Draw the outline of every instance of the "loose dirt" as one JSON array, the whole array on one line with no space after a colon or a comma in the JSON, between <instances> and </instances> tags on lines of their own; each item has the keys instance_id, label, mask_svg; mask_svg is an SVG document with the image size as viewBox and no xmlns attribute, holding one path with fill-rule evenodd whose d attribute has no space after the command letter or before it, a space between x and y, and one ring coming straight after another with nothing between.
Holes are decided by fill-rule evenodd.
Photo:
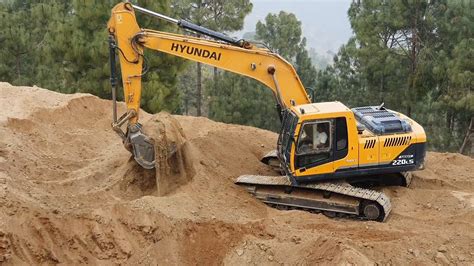
<instances>
[{"instance_id":1,"label":"loose dirt","mask_svg":"<svg viewBox=\"0 0 474 266\"><path fill-rule=\"evenodd\" d=\"M203 265L230 264L361 264L459 264L472 265L474 260L474 159L457 154L428 153L425 171L416 172L411 188L391 187L382 189L392 198L393 210L386 223L333 219L300 211L279 211L265 206L232 182L241 174L273 174L271 169L259 162L260 157L273 148L277 140L274 133L250 127L222 124L203 118L140 113L146 130L156 129L167 145L157 149L157 154L175 150L175 157L158 161L162 167L158 172L144 170L136 165L111 128L111 102L86 94L63 95L35 87L15 87L5 83L0 83L0 226L0 264L117 264L199 264Z\"/></svg>"}]
</instances>

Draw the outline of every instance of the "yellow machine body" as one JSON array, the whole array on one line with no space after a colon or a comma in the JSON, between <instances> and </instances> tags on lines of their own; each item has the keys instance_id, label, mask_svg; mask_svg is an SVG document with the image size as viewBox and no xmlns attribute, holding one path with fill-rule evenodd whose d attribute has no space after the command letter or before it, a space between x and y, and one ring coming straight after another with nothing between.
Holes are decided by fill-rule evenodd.
<instances>
[{"instance_id":1,"label":"yellow machine body","mask_svg":"<svg viewBox=\"0 0 474 266\"><path fill-rule=\"evenodd\" d=\"M330 179L337 176L332 175L340 171L346 177L351 175L362 169L361 173L362 175L365 169L378 169L374 171L369 171L369 174L374 174L385 168L390 168L394 170L389 172L400 172L399 165L407 169L419 168L423 162L424 154L424 145L426 142L426 136L422 127L413 120L399 113L395 113L401 119L407 122L411 128L410 132L388 134L378 135L368 129L358 130L357 125L358 122L353 111L340 102L324 102L322 103L314 103L291 107L291 111L297 116L298 122L294 131L293 141L291 143L291 153L289 157L288 171L294 176L296 180L305 181L311 181L321 179ZM330 136L335 128L333 121L337 118L346 120L347 136L347 152L345 156L336 160L332 160L313 167L297 167L295 161L297 157L297 144L302 132L302 126L306 123L312 123L320 121L328 121L331 123ZM397 161L399 156L410 147L416 146L417 143L421 148L417 157L414 153L407 154L405 160Z\"/></svg>"},{"instance_id":2,"label":"yellow machine body","mask_svg":"<svg viewBox=\"0 0 474 266\"><path fill-rule=\"evenodd\" d=\"M216 67L255 79L268 87L273 93L281 112L284 125L280 134L278 158L284 166L287 175L295 182L309 182L317 180L346 177L352 175L379 174L414 170L421 167L423 162L426 138L423 128L413 120L397 112L388 111L383 108L372 111L391 116L397 123L403 123L403 130L385 131L384 126L371 128L360 129L360 124L372 125L370 119L356 117L354 111L339 102L312 103L293 66L280 56L268 50L246 43L240 46L212 40L139 28L137 23L133 6L129 3L121 3L114 7L108 25L108 31L115 41L119 56L125 101L129 112L125 117L128 121L128 131L137 132L138 116L140 110L141 84L143 61L143 50L146 48ZM307 123L317 123L326 120L327 152L316 151L309 155L302 155L298 146L302 133L302 128ZM290 116L292 125L285 128L285 116ZM149 145L141 143L133 146L139 154L141 147ZM135 154L135 158L139 161L147 156L142 151L141 155ZM289 136L290 140L282 144L285 136ZM379 121L373 117L376 123L383 123L383 119ZM339 146L344 147L344 151L339 150ZM312 156L317 159L312 161ZM180 21L175 22L180 25ZM143 139L140 134L139 139Z\"/></svg>"}]
</instances>

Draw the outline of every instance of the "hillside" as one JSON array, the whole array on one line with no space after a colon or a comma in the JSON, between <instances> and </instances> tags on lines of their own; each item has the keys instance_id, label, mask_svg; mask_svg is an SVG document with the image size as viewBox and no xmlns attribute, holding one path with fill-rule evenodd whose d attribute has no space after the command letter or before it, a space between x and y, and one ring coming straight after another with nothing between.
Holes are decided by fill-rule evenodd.
<instances>
[{"instance_id":1,"label":"hillside","mask_svg":"<svg viewBox=\"0 0 474 266\"><path fill-rule=\"evenodd\" d=\"M181 116L141 114L145 127L162 129L168 139L175 139L184 148L178 159L182 162L180 173L164 168L158 175L173 177L175 182L167 182L166 189L156 190L156 173L138 168L111 128L111 102L86 94L65 95L35 87L14 87L7 83L0 83L0 137L0 264L105 264L229 264L233 265L252 264L395 264L471 264L474 260L474 159L457 154L428 152L425 170L416 173L411 188L393 187L382 189L392 198L393 210L386 223L333 219L300 211L281 211L270 208L251 197L244 189L233 184L233 179L242 174L272 174L271 170L259 162L259 158L275 146L276 137L274 133L250 127L219 123L203 118Z\"/></svg>"}]
</instances>

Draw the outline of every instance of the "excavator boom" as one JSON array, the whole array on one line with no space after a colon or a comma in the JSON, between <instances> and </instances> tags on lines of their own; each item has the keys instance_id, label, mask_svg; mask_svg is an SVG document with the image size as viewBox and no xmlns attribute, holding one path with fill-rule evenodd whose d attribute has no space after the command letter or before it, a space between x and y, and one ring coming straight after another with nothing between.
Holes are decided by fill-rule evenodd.
<instances>
[{"instance_id":1,"label":"excavator boom","mask_svg":"<svg viewBox=\"0 0 474 266\"><path fill-rule=\"evenodd\" d=\"M179 20L127 3L122 3L115 6L112 11L112 15L108 23L108 30L110 35L109 42L111 57L112 80L114 107L114 116L113 129L122 137L125 147L132 151L137 162L144 168L151 169L155 167L153 146L147 136L142 133L141 126L138 122L141 96L144 59L143 50L147 48L202 63L252 78L260 82L272 90L280 111L291 106L310 103L311 101L293 66L280 56L266 49L256 47L245 41L233 39L224 34L207 29L183 20ZM182 29L191 30L200 34L209 36L220 41L209 40L177 34L146 29L141 29L137 23L134 10L159 18L177 25ZM115 100L116 91L115 86L116 82L114 71L116 49L118 51L122 77L125 103L128 111L117 120ZM122 131L122 126L127 123L126 131Z\"/></svg>"}]
</instances>

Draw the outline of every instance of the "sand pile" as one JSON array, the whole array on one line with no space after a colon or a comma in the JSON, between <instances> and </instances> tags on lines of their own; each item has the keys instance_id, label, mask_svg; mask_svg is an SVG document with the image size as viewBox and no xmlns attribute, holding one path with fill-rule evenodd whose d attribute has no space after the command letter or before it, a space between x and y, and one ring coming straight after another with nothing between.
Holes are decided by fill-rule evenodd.
<instances>
[{"instance_id":1,"label":"sand pile","mask_svg":"<svg viewBox=\"0 0 474 266\"><path fill-rule=\"evenodd\" d=\"M110 127L111 103L86 94L64 95L38 88L14 87L6 83L0 83L0 172L0 264L78 263L173 264L281 264L350 263L363 265L376 263L471 264L474 260L474 160L458 154L429 153L425 170L416 174L410 188L393 187L383 189L392 199L394 210L386 223L332 219L299 211L277 211L253 199L244 189L233 184L234 179L241 174L272 174L272 170L259 162L259 158L275 146L276 134L249 127L217 123L204 118L142 114L142 120L149 131L154 126L178 147L175 159L181 167L164 167L159 175L174 178L162 192L156 189L156 173L137 166Z\"/></svg>"}]
</instances>

